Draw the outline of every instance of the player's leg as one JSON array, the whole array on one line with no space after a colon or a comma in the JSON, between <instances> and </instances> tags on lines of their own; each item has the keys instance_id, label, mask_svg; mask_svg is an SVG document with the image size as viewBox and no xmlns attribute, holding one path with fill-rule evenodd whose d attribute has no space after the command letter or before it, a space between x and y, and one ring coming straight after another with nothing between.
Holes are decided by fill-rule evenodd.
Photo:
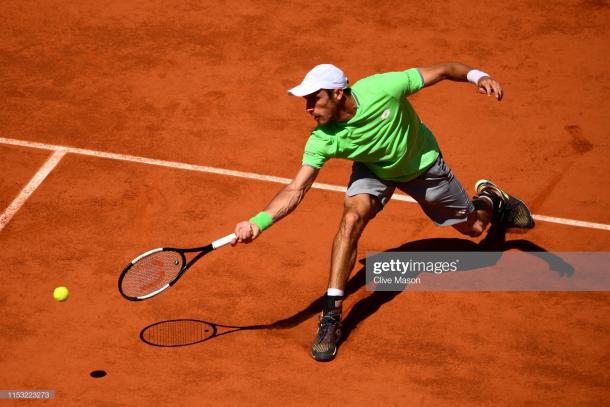
<instances>
[{"instance_id":1,"label":"player's leg","mask_svg":"<svg viewBox=\"0 0 610 407\"><path fill-rule=\"evenodd\" d=\"M479 200L471 201L461 184L454 176L452 172L440 155L435 163L415 179L405 183L398 184L398 188L407 193L417 201L427 216L440 226L452 226L462 233L471 236L478 236L483 232L489 223L491 216L491 207Z\"/></svg>"},{"instance_id":2,"label":"player's leg","mask_svg":"<svg viewBox=\"0 0 610 407\"><path fill-rule=\"evenodd\" d=\"M317 334L312 347L312 356L318 361L329 361L335 357L341 336L341 314L345 288L349 275L355 264L357 252L357 243L364 229L368 223L382 208L392 194L394 187L379 180L362 164L355 163L353 169L345 200L344 209L338 230L333 243L328 288L319 322Z\"/></svg>"},{"instance_id":3,"label":"player's leg","mask_svg":"<svg viewBox=\"0 0 610 407\"><path fill-rule=\"evenodd\" d=\"M331 268L329 278L328 288L332 288L344 291L349 275L355 264L357 251L357 243L365 227L371 219L373 219L382 208L380 201L374 196L365 193L350 197L346 195L343 214L340 223L338 231L333 242L331 258Z\"/></svg>"},{"instance_id":4,"label":"player's leg","mask_svg":"<svg viewBox=\"0 0 610 407\"><path fill-rule=\"evenodd\" d=\"M439 157L435 163L425 172L415 179L406 183L399 184L398 187L412 196L420 205L426 214L438 225L443 226L450 225L463 234L474 237L480 235L491 222L509 232L524 232L534 227L534 222L531 213L525 204L517 198L508 194L489 181L483 179L476 184L477 195L471 201L459 181L455 178L443 159Z\"/></svg>"},{"instance_id":5,"label":"player's leg","mask_svg":"<svg viewBox=\"0 0 610 407\"><path fill-rule=\"evenodd\" d=\"M485 199L478 197L474 197L472 201L474 208L468 215L465 221L463 222L451 225L461 233L472 237L476 237L482 234L489 224L493 215L493 204ZM468 199L467 194L465 199Z\"/></svg>"},{"instance_id":6,"label":"player's leg","mask_svg":"<svg viewBox=\"0 0 610 407\"><path fill-rule=\"evenodd\" d=\"M337 233L333 242L331 258L331 267L327 294L324 301L322 314L319 321L318 330L312 348L312 356L318 361L329 361L335 357L342 332L341 317L344 292L348 277L355 264L358 240L367 224L381 209L381 204L377 198L365 193L346 198L344 210Z\"/></svg>"}]
</instances>

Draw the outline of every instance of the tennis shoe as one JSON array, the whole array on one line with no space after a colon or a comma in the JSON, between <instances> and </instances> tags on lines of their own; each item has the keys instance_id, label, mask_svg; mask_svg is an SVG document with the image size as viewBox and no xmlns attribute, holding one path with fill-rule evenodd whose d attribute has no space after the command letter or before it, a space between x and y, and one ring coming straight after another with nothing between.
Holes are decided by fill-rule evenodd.
<instances>
[{"instance_id":1,"label":"tennis shoe","mask_svg":"<svg viewBox=\"0 0 610 407\"><path fill-rule=\"evenodd\" d=\"M514 233L524 233L535 227L535 222L529 209L525 203L520 199L505 192L492 182L487 180L480 180L475 183L475 188L478 196L486 196L490 198L494 204L494 210L491 222L504 228L507 232Z\"/></svg>"},{"instance_id":2,"label":"tennis shoe","mask_svg":"<svg viewBox=\"0 0 610 407\"><path fill-rule=\"evenodd\" d=\"M335 311L330 311L320 317L318 328L317 335L312 346L311 353L313 358L318 361L329 361L335 358L342 333L341 314Z\"/></svg>"}]
</instances>

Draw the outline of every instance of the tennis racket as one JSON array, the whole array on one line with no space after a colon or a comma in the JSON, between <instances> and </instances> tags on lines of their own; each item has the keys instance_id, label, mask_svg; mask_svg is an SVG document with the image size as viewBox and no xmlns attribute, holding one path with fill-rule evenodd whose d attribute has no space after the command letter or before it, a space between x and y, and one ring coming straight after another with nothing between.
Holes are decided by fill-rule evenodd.
<instances>
[{"instance_id":1,"label":"tennis racket","mask_svg":"<svg viewBox=\"0 0 610 407\"><path fill-rule=\"evenodd\" d=\"M142 254L134 259L122 272L118 281L119 290L123 297L132 301L138 301L147 299L157 295L176 283L191 266L202 257L210 252L227 244L237 237L233 233L202 247L189 249L167 248L157 248ZM188 263L185 253L197 253Z\"/></svg>"},{"instance_id":2,"label":"tennis racket","mask_svg":"<svg viewBox=\"0 0 610 407\"><path fill-rule=\"evenodd\" d=\"M199 343L233 332L241 330L253 330L269 328L271 325L262 325L242 326L242 327L223 325L200 320L188 319L177 319L157 322L148 326L141 330L140 335L140 339L146 344L159 347L176 347L192 345Z\"/></svg>"}]
</instances>

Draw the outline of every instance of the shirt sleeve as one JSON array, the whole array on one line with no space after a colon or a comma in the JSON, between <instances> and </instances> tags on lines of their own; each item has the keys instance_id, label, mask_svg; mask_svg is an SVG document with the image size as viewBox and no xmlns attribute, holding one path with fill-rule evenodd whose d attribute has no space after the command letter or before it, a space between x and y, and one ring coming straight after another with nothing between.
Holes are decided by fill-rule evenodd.
<instances>
[{"instance_id":1,"label":"shirt sleeve","mask_svg":"<svg viewBox=\"0 0 610 407\"><path fill-rule=\"evenodd\" d=\"M379 86L387 93L398 99L411 95L423 88L424 83L421 74L417 68L412 68L405 71L399 72L390 72L378 75L377 74L377 79L379 82Z\"/></svg>"},{"instance_id":2,"label":"shirt sleeve","mask_svg":"<svg viewBox=\"0 0 610 407\"><path fill-rule=\"evenodd\" d=\"M333 145L332 141L330 139L326 140L323 138L318 136L315 131L311 135L306 144L303 155L302 164L311 166L317 169L320 169L328 159L332 157Z\"/></svg>"}]
</instances>

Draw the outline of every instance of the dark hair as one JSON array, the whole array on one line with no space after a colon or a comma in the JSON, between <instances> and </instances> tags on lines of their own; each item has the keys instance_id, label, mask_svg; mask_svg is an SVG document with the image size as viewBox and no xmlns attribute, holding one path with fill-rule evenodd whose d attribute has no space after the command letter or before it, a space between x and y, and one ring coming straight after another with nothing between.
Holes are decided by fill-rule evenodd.
<instances>
[{"instance_id":1,"label":"dark hair","mask_svg":"<svg viewBox=\"0 0 610 407\"><path fill-rule=\"evenodd\" d=\"M350 96L352 91L351 88L348 87L343 89L344 93L348 96ZM335 89L324 89L324 90L328 95L329 97L332 96L333 90Z\"/></svg>"}]
</instances>

